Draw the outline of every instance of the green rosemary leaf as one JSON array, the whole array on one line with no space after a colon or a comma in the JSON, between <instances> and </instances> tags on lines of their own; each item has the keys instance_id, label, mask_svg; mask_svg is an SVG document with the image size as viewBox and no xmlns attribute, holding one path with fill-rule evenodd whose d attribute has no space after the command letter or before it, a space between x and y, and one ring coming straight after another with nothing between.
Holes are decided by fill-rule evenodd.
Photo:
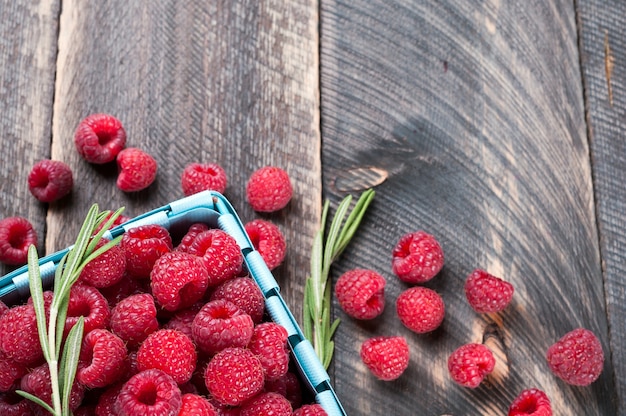
<instances>
[{"instance_id":1,"label":"green rosemary leaf","mask_svg":"<svg viewBox=\"0 0 626 416\"><path fill-rule=\"evenodd\" d=\"M340 319L338 317L333 323L330 328L329 334L329 338L332 338L334 335L340 323Z\"/></svg>"},{"instance_id":2,"label":"green rosemary leaf","mask_svg":"<svg viewBox=\"0 0 626 416\"><path fill-rule=\"evenodd\" d=\"M84 321L82 315L69 332L65 344L60 366L60 376L62 407L62 415L70 414L70 399L72 387L74 382L77 369L82 342L84 329Z\"/></svg>"},{"instance_id":3,"label":"green rosemary leaf","mask_svg":"<svg viewBox=\"0 0 626 416\"><path fill-rule=\"evenodd\" d=\"M322 305L322 296L317 289L323 285L322 276L322 269L321 265L323 260L323 241L322 233L318 232L314 238L311 256L311 291L309 292L312 296L311 300L313 305L311 316L316 320L318 315L316 311L320 309Z\"/></svg>"},{"instance_id":4,"label":"green rosemary leaf","mask_svg":"<svg viewBox=\"0 0 626 416\"><path fill-rule=\"evenodd\" d=\"M44 304L43 291L39 265L37 251L35 246L31 245L28 250L28 265L29 287L36 315L38 333L44 356L47 361L50 357L50 353L46 337L46 317Z\"/></svg>"},{"instance_id":5,"label":"green rosemary leaf","mask_svg":"<svg viewBox=\"0 0 626 416\"><path fill-rule=\"evenodd\" d=\"M313 309L311 304L312 303L308 301L313 298L309 293L311 289L311 279L307 278L305 282L305 286L304 291L305 292L304 297L305 301L303 305L303 318L302 316L303 323L302 328L305 338L310 339L312 338L312 319L311 312Z\"/></svg>"},{"instance_id":6,"label":"green rosemary leaf","mask_svg":"<svg viewBox=\"0 0 626 416\"><path fill-rule=\"evenodd\" d=\"M324 261L323 266L325 275L328 271L333 260L334 255L333 250L336 244L337 238L339 237L342 223L344 219L352 199L351 195L349 195L342 200L337 209L331 223L326 241L324 245Z\"/></svg>"},{"instance_id":7,"label":"green rosemary leaf","mask_svg":"<svg viewBox=\"0 0 626 416\"><path fill-rule=\"evenodd\" d=\"M375 192L371 189L364 192L360 197L352 211L346 220L344 226L338 239L337 244L334 248L334 254L335 258L339 256L347 246L356 232L367 209L375 196Z\"/></svg>"},{"instance_id":8,"label":"green rosemary leaf","mask_svg":"<svg viewBox=\"0 0 626 416\"><path fill-rule=\"evenodd\" d=\"M92 253L94 250L98 242L102 237L112 226L116 219L120 216L124 209L124 206L112 213L109 211L104 211L100 213L96 219L94 228L96 229L99 227L99 231L94 235L90 244L87 249L87 253Z\"/></svg>"},{"instance_id":9,"label":"green rosemary leaf","mask_svg":"<svg viewBox=\"0 0 626 416\"><path fill-rule=\"evenodd\" d=\"M16 390L16 393L21 396L37 404L42 407L49 413L53 415L57 414L56 413L52 407L38 397L24 391L20 390Z\"/></svg>"},{"instance_id":10,"label":"green rosemary leaf","mask_svg":"<svg viewBox=\"0 0 626 416\"><path fill-rule=\"evenodd\" d=\"M65 327L65 323L67 315L67 311L69 304L69 294L65 298L61 300L56 311L57 311L57 315L55 324L55 328L50 327L50 331L55 330L56 337L55 346L55 357L59 357L61 349Z\"/></svg>"}]
</instances>

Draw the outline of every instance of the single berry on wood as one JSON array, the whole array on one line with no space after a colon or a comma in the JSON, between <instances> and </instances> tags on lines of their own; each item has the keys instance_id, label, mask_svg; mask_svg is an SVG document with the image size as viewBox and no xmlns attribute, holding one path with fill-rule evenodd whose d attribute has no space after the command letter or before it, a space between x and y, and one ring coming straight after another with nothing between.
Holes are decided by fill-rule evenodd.
<instances>
[{"instance_id":1,"label":"single berry on wood","mask_svg":"<svg viewBox=\"0 0 626 416\"><path fill-rule=\"evenodd\" d=\"M552 412L551 403L547 395L542 391L536 388L531 388L522 391L514 400L511 404L508 411L508 416L552 416Z\"/></svg>"},{"instance_id":2,"label":"single berry on wood","mask_svg":"<svg viewBox=\"0 0 626 416\"><path fill-rule=\"evenodd\" d=\"M227 178L225 170L218 163L190 163L185 167L181 176L181 184L184 195L189 196L205 190L211 190L224 194L227 184Z\"/></svg>"},{"instance_id":3,"label":"single berry on wood","mask_svg":"<svg viewBox=\"0 0 626 416\"><path fill-rule=\"evenodd\" d=\"M73 185L73 177L71 168L63 162L54 160L45 159L38 162L33 166L28 176L28 184L29 190L33 196L41 202L48 203L58 200L67 195L71 192Z\"/></svg>"},{"instance_id":4,"label":"single berry on wood","mask_svg":"<svg viewBox=\"0 0 626 416\"><path fill-rule=\"evenodd\" d=\"M387 281L378 273L372 270L366 269L353 269L342 274L338 279L335 286L335 294L341 308L350 316L356 319L362 319L366 320L375 318L383 312L385 304L384 295L384 289Z\"/></svg>"},{"instance_id":5,"label":"single berry on wood","mask_svg":"<svg viewBox=\"0 0 626 416\"><path fill-rule=\"evenodd\" d=\"M432 289L419 286L405 289L398 297L396 301L396 312L402 323L409 329L417 333L425 333L430 332L438 328L441 324L445 316L445 305L440 295Z\"/></svg>"},{"instance_id":6,"label":"single berry on wood","mask_svg":"<svg viewBox=\"0 0 626 416\"><path fill-rule=\"evenodd\" d=\"M483 270L477 269L470 274L466 280L464 288L467 300L470 305L476 312L483 313L489 313L498 312L506 308L512 299L514 291L513 285Z\"/></svg>"},{"instance_id":7,"label":"single berry on wood","mask_svg":"<svg viewBox=\"0 0 626 416\"><path fill-rule=\"evenodd\" d=\"M479 386L483 380L485 376L491 373L495 366L495 359L491 350L482 344L471 343L463 345L457 349L449 356L448 363L448 369L451 376L454 381L463 386L470 388L475 388Z\"/></svg>"},{"instance_id":8,"label":"single berry on wood","mask_svg":"<svg viewBox=\"0 0 626 416\"><path fill-rule=\"evenodd\" d=\"M366 340L361 344L360 355L363 362L367 367L378 379L388 381L394 380L400 377L408 367L410 356L409 346L405 338L401 336L378 336Z\"/></svg>"},{"instance_id":9,"label":"single berry on wood","mask_svg":"<svg viewBox=\"0 0 626 416\"><path fill-rule=\"evenodd\" d=\"M552 372L567 383L572 385L585 386L594 382L600 375L602 371L604 363L604 354L600 341L592 331L584 328L577 328L567 333L556 342L548 348L546 355L549 366Z\"/></svg>"},{"instance_id":10,"label":"single berry on wood","mask_svg":"<svg viewBox=\"0 0 626 416\"><path fill-rule=\"evenodd\" d=\"M275 166L265 166L252 173L246 185L246 196L249 203L253 209L258 212L272 212L277 211L283 208L288 204L292 197L293 191L289 175L285 170Z\"/></svg>"},{"instance_id":11,"label":"single berry on wood","mask_svg":"<svg viewBox=\"0 0 626 416\"><path fill-rule=\"evenodd\" d=\"M125 147L126 141L126 133L122 124L118 119L108 114L97 113L88 116L81 121L77 127L74 136L74 142L79 154L88 162L96 164L101 164L113 161L121 150Z\"/></svg>"},{"instance_id":12,"label":"single berry on wood","mask_svg":"<svg viewBox=\"0 0 626 416\"><path fill-rule=\"evenodd\" d=\"M38 241L36 233L32 225L26 218L17 216L13 217L8 217L0 220L0 262L10 265L24 265L27 261L28 248L31 244L36 246Z\"/></svg>"},{"instance_id":13,"label":"single berry on wood","mask_svg":"<svg viewBox=\"0 0 626 416\"><path fill-rule=\"evenodd\" d=\"M432 279L442 268L444 264L444 257L442 248L435 237L423 231L417 231L403 235L392 251L392 269L399 279L405 282L413 284L423 283Z\"/></svg>"},{"instance_id":14,"label":"single berry on wood","mask_svg":"<svg viewBox=\"0 0 626 416\"><path fill-rule=\"evenodd\" d=\"M152 184L156 178L157 170L157 162L151 155L137 148L126 148L117 155L117 163L119 170L118 177L116 183L118 188L124 192L135 192L143 190Z\"/></svg>"}]
</instances>

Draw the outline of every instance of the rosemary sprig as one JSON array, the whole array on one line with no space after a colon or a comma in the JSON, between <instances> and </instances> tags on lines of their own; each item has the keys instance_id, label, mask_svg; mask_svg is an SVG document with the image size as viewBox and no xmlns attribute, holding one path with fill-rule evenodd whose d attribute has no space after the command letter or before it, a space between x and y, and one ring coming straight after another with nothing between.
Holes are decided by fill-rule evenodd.
<instances>
[{"instance_id":1,"label":"rosemary sprig","mask_svg":"<svg viewBox=\"0 0 626 416\"><path fill-rule=\"evenodd\" d=\"M98 207L95 203L90 209L82 225L75 243L59 263L55 271L54 292L50 307L48 324L46 318L38 254L34 245L30 246L28 252L28 264L29 286L35 310L39 337L42 350L50 371L52 394L52 407L37 397L19 389L17 393L38 404L55 416L70 416L71 412L69 407L71 389L75 378L83 335L84 325L82 316L70 331L66 339L62 354L61 353L62 338L67 312L71 287L77 281L84 266L99 255L118 243L121 237L112 240L96 250L97 243L123 211L122 207L107 218L109 211L99 212ZM104 222L99 232L94 235L95 230Z\"/></svg>"},{"instance_id":2,"label":"rosemary sprig","mask_svg":"<svg viewBox=\"0 0 626 416\"><path fill-rule=\"evenodd\" d=\"M330 364L334 350L334 344L332 338L341 320L336 319L331 323L331 286L328 282L331 264L337 259L347 246L353 237L367 209L374 197L375 193L371 188L362 193L346 220L352 199L351 195L346 196L339 205L328 229L328 235L324 242L324 234L330 204L328 200L324 203L320 228L314 239L311 254L311 274L306 280L303 305L303 331L305 336L312 344L323 366L326 370Z\"/></svg>"}]
</instances>

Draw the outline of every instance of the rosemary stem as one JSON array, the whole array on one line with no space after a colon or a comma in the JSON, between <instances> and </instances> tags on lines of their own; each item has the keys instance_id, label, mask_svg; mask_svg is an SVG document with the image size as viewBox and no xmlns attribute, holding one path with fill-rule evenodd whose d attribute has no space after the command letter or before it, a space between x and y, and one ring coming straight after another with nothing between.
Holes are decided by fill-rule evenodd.
<instances>
[{"instance_id":1,"label":"rosemary stem","mask_svg":"<svg viewBox=\"0 0 626 416\"><path fill-rule=\"evenodd\" d=\"M62 413L61 401L60 398L61 396L59 388L58 371L58 362L55 356L48 364L50 372L52 390L53 408L54 406L55 415L60 416Z\"/></svg>"}]
</instances>

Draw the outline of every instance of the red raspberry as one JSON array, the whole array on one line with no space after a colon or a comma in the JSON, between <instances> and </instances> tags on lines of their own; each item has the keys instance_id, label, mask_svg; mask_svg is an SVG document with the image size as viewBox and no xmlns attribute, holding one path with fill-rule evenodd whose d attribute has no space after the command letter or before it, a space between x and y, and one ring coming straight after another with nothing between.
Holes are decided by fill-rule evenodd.
<instances>
[{"instance_id":1,"label":"red raspberry","mask_svg":"<svg viewBox=\"0 0 626 416\"><path fill-rule=\"evenodd\" d=\"M135 192L143 190L152 184L156 178L157 170L157 162L151 155L137 148L126 148L117 154L117 162L119 173L116 183L117 187L124 192Z\"/></svg>"},{"instance_id":2,"label":"red raspberry","mask_svg":"<svg viewBox=\"0 0 626 416\"><path fill-rule=\"evenodd\" d=\"M170 376L180 385L189 381L196 366L197 356L194 345L191 339L181 332L175 330L165 329L161 329L149 335L140 346L137 352L137 366L139 371L155 368L163 371Z\"/></svg>"},{"instance_id":3,"label":"red raspberry","mask_svg":"<svg viewBox=\"0 0 626 416\"><path fill-rule=\"evenodd\" d=\"M163 255L156 261L150 275L152 292L158 303L164 308L169 311L173 311L186 308L192 305L203 297L208 285L208 273L203 263L198 257L188 253L180 252L171 252Z\"/></svg>"},{"instance_id":4,"label":"red raspberry","mask_svg":"<svg viewBox=\"0 0 626 416\"><path fill-rule=\"evenodd\" d=\"M97 402L95 410L95 416L113 416L117 414L114 411L115 402L119 393L124 385L124 382L119 382L115 384L106 388L100 395Z\"/></svg>"},{"instance_id":5,"label":"red raspberry","mask_svg":"<svg viewBox=\"0 0 626 416\"><path fill-rule=\"evenodd\" d=\"M48 363L47 363L31 369L31 372L23 376L20 385L21 389L26 392L38 397L52 407L52 395L51 380ZM70 393L70 401L69 406L72 411L76 410L80 405L84 396L84 387L75 380ZM43 414L43 409L39 406L33 403L33 408L37 414Z\"/></svg>"},{"instance_id":6,"label":"red raspberry","mask_svg":"<svg viewBox=\"0 0 626 416\"><path fill-rule=\"evenodd\" d=\"M100 164L107 163L113 161L118 154L124 147L126 143L126 133L120 121L111 115L105 114L93 114L88 116L80 122L75 132L74 141L79 154L87 161L91 163Z\"/></svg>"},{"instance_id":7,"label":"red raspberry","mask_svg":"<svg viewBox=\"0 0 626 416\"><path fill-rule=\"evenodd\" d=\"M32 195L41 202L47 203L55 201L65 196L71 192L73 185L73 178L71 169L68 165L60 161L46 159L38 162L33 166L28 176L28 186Z\"/></svg>"},{"instance_id":8,"label":"red raspberry","mask_svg":"<svg viewBox=\"0 0 626 416\"><path fill-rule=\"evenodd\" d=\"M215 288L215 290L211 293L210 300L224 299L231 302L244 312L250 316L255 324L261 323L265 308L265 299L259 287L255 281L248 277L237 277L226 281Z\"/></svg>"},{"instance_id":9,"label":"red raspberry","mask_svg":"<svg viewBox=\"0 0 626 416\"><path fill-rule=\"evenodd\" d=\"M470 274L465 283L465 291L466 297L470 305L476 312L483 313L499 312L505 308L510 302L513 296L514 290L513 285L480 269L476 269Z\"/></svg>"},{"instance_id":10,"label":"red raspberry","mask_svg":"<svg viewBox=\"0 0 626 416\"><path fill-rule=\"evenodd\" d=\"M366 269L353 269L341 275L337 281L335 288L335 294L341 308L350 316L357 319L372 319L378 316L383 312L385 304L384 297L384 290L386 283L385 279L381 275L374 271Z\"/></svg>"},{"instance_id":11,"label":"red raspberry","mask_svg":"<svg viewBox=\"0 0 626 416\"><path fill-rule=\"evenodd\" d=\"M399 279L405 282L413 284L418 283L423 283L431 279L442 269L444 262L444 256L440 245L434 237L422 231L418 231L402 236L392 251L392 269Z\"/></svg>"},{"instance_id":12,"label":"red raspberry","mask_svg":"<svg viewBox=\"0 0 626 416\"><path fill-rule=\"evenodd\" d=\"M264 393L261 393L256 396L242 405L240 416L257 416L261 415L290 416L292 415L292 407L289 401L283 396L276 393L268 392Z\"/></svg>"},{"instance_id":13,"label":"red raspberry","mask_svg":"<svg viewBox=\"0 0 626 416\"><path fill-rule=\"evenodd\" d=\"M156 369L150 369L138 373L131 377L124 385L118 395L114 407L115 411L121 416L140 415L165 416L177 416L182 404L182 395L178 386L171 376L160 370Z\"/></svg>"},{"instance_id":14,"label":"red raspberry","mask_svg":"<svg viewBox=\"0 0 626 416\"><path fill-rule=\"evenodd\" d=\"M426 333L437 329L443 321L445 314L445 305L440 295L432 289L417 286L404 290L398 297L396 303L396 312L402 323L409 329L417 333Z\"/></svg>"},{"instance_id":15,"label":"red raspberry","mask_svg":"<svg viewBox=\"0 0 626 416\"><path fill-rule=\"evenodd\" d=\"M111 314L110 323L111 330L123 340L128 343L130 347L138 346L150 334L159 328L159 323L156 316L157 312L153 297L149 294L136 294L120 301L113 309Z\"/></svg>"},{"instance_id":16,"label":"red raspberry","mask_svg":"<svg viewBox=\"0 0 626 416\"><path fill-rule=\"evenodd\" d=\"M0 393L0 414L4 416L31 416L34 414L31 410L31 402L19 395L13 391L5 393Z\"/></svg>"},{"instance_id":17,"label":"red raspberry","mask_svg":"<svg viewBox=\"0 0 626 416\"><path fill-rule=\"evenodd\" d=\"M309 405L304 405L298 409L293 412L293 416L326 416L328 415L321 405L317 404L307 404Z\"/></svg>"},{"instance_id":18,"label":"red raspberry","mask_svg":"<svg viewBox=\"0 0 626 416\"><path fill-rule=\"evenodd\" d=\"M219 229L211 229L197 235L196 239L189 248L189 253L193 254L201 258L208 272L209 280L209 286L215 286L238 275L242 271L243 257L240 248L234 238L225 232Z\"/></svg>"},{"instance_id":19,"label":"red raspberry","mask_svg":"<svg viewBox=\"0 0 626 416\"><path fill-rule=\"evenodd\" d=\"M552 416L552 410L550 401L547 395L542 391L535 388L531 388L522 391L511 404L508 411L508 416Z\"/></svg>"},{"instance_id":20,"label":"red raspberry","mask_svg":"<svg viewBox=\"0 0 626 416\"><path fill-rule=\"evenodd\" d=\"M213 398L223 404L234 406L239 405L258 394L262 390L264 382L263 369L261 363L255 354L248 350L243 348L226 348L218 353L209 361L204 374L206 386Z\"/></svg>"},{"instance_id":21,"label":"red raspberry","mask_svg":"<svg viewBox=\"0 0 626 416\"><path fill-rule=\"evenodd\" d=\"M114 221L110 228L108 229L111 229L117 226L129 221L131 218L127 216L123 215L119 215ZM97 234L102 228L102 226L106 223L113 213L110 210L109 212L100 224L96 229L93 234Z\"/></svg>"},{"instance_id":22,"label":"red raspberry","mask_svg":"<svg viewBox=\"0 0 626 416\"><path fill-rule=\"evenodd\" d=\"M43 354L37 333L38 333L35 311L33 305L20 305L10 309L0 317L0 352L6 357L13 360L17 363L25 365L31 365L37 363L43 358Z\"/></svg>"},{"instance_id":23,"label":"red raspberry","mask_svg":"<svg viewBox=\"0 0 626 416\"><path fill-rule=\"evenodd\" d=\"M249 237L254 247L259 253L270 270L277 268L281 264L285 257L286 253L286 243L283 235L278 226L268 221L260 219L255 219L245 224L245 230Z\"/></svg>"},{"instance_id":24,"label":"red raspberry","mask_svg":"<svg viewBox=\"0 0 626 416\"><path fill-rule=\"evenodd\" d=\"M193 339L192 330L191 330L193 321L198 311L195 307L190 308L178 311L169 319L167 323L163 325L163 329L171 329L179 331L185 334L191 339Z\"/></svg>"},{"instance_id":25,"label":"red raspberry","mask_svg":"<svg viewBox=\"0 0 626 416\"><path fill-rule=\"evenodd\" d=\"M245 347L249 342L253 334L254 324L250 316L241 310L231 302L224 300L217 300L206 303L197 314L192 324L192 331L193 339L201 350L209 354L213 354L227 347Z\"/></svg>"},{"instance_id":26,"label":"red raspberry","mask_svg":"<svg viewBox=\"0 0 626 416\"><path fill-rule=\"evenodd\" d=\"M138 278L148 278L156 260L164 254L172 251L173 247L172 239L168 230L159 225L152 224L135 227L130 229L123 234L120 245L124 252L126 257L126 269L131 277Z\"/></svg>"},{"instance_id":27,"label":"red raspberry","mask_svg":"<svg viewBox=\"0 0 626 416\"><path fill-rule=\"evenodd\" d=\"M472 343L463 345L456 350L449 356L448 363L448 369L451 376L454 381L463 386L471 388L478 387L486 375L492 372L495 366L495 359L490 349L482 344L476 344Z\"/></svg>"},{"instance_id":28,"label":"red raspberry","mask_svg":"<svg viewBox=\"0 0 626 416\"><path fill-rule=\"evenodd\" d=\"M0 221L0 262L10 265L24 265L27 261L27 257L28 249L31 244L36 246L38 241L36 233L31 223L26 219L22 217L8 217Z\"/></svg>"},{"instance_id":29,"label":"red raspberry","mask_svg":"<svg viewBox=\"0 0 626 416\"><path fill-rule=\"evenodd\" d=\"M278 379L284 375L288 370L290 356L287 341L288 334L286 329L282 326L273 322L265 322L257 325L254 329L252 337L248 345L248 349L257 355L264 369L266 381Z\"/></svg>"},{"instance_id":30,"label":"red raspberry","mask_svg":"<svg viewBox=\"0 0 626 416\"><path fill-rule=\"evenodd\" d=\"M143 281L129 278L126 272L120 281L109 287L100 288L99 290L107 300L111 309L120 301L131 295L143 293L147 293L146 287L142 285Z\"/></svg>"},{"instance_id":31,"label":"red raspberry","mask_svg":"<svg viewBox=\"0 0 626 416\"><path fill-rule=\"evenodd\" d=\"M285 207L289 202L292 196L293 190L288 173L279 167L271 166L265 166L252 173L247 183L246 190L246 196L249 203L253 209L258 212L272 212L277 211Z\"/></svg>"},{"instance_id":32,"label":"red raspberry","mask_svg":"<svg viewBox=\"0 0 626 416\"><path fill-rule=\"evenodd\" d=\"M209 226L204 223L193 223L189 228L185 234L176 248L176 251L189 252L189 248L199 234L205 231L209 230Z\"/></svg>"},{"instance_id":33,"label":"red raspberry","mask_svg":"<svg viewBox=\"0 0 626 416\"><path fill-rule=\"evenodd\" d=\"M388 381L397 379L401 376L408 366L410 356L408 344L405 338L401 336L392 336L390 337L380 336L367 339L361 346L360 355L363 362L378 379Z\"/></svg>"},{"instance_id":34,"label":"red raspberry","mask_svg":"<svg viewBox=\"0 0 626 416\"><path fill-rule=\"evenodd\" d=\"M98 288L108 287L113 285L120 281L124 276L126 265L126 260L125 253L119 245L115 245L85 265L79 277L79 281ZM104 238L98 241L96 248L97 249L109 242Z\"/></svg>"},{"instance_id":35,"label":"red raspberry","mask_svg":"<svg viewBox=\"0 0 626 416\"><path fill-rule=\"evenodd\" d=\"M577 328L567 333L555 343L548 348L546 356L551 371L567 383L572 385L585 386L590 384L596 380L602 372L604 359L604 355L601 343L592 331L582 328Z\"/></svg>"},{"instance_id":36,"label":"red raspberry","mask_svg":"<svg viewBox=\"0 0 626 416\"><path fill-rule=\"evenodd\" d=\"M28 371L26 366L18 363L11 359L6 357L3 353L0 352L0 392L7 392L11 390L15 387L15 383L19 381L21 377L25 375Z\"/></svg>"},{"instance_id":37,"label":"red raspberry","mask_svg":"<svg viewBox=\"0 0 626 416\"><path fill-rule=\"evenodd\" d=\"M212 404L208 400L201 396L196 394L191 394L183 394L182 399L182 406L178 415L179 416L219 416L218 412Z\"/></svg>"},{"instance_id":38,"label":"red raspberry","mask_svg":"<svg viewBox=\"0 0 626 416\"><path fill-rule=\"evenodd\" d=\"M123 376L126 371L125 365L127 358L127 351L125 343L122 339L105 329L94 329L84 337L81 349L80 356L81 366L76 375L79 382L89 388L98 388L107 386L115 382Z\"/></svg>"},{"instance_id":39,"label":"red raspberry","mask_svg":"<svg viewBox=\"0 0 626 416\"><path fill-rule=\"evenodd\" d=\"M189 196L205 190L212 190L223 194L227 185L227 180L226 173L222 167L215 163L202 164L200 163L190 163L184 168L181 178L181 184L184 195Z\"/></svg>"},{"instance_id":40,"label":"red raspberry","mask_svg":"<svg viewBox=\"0 0 626 416\"><path fill-rule=\"evenodd\" d=\"M65 323L64 334L67 335L72 327L73 327L81 316L84 318L84 333L86 334L95 329L108 327L111 313L106 299L95 287L87 285L75 285L71 287Z\"/></svg>"}]
</instances>

